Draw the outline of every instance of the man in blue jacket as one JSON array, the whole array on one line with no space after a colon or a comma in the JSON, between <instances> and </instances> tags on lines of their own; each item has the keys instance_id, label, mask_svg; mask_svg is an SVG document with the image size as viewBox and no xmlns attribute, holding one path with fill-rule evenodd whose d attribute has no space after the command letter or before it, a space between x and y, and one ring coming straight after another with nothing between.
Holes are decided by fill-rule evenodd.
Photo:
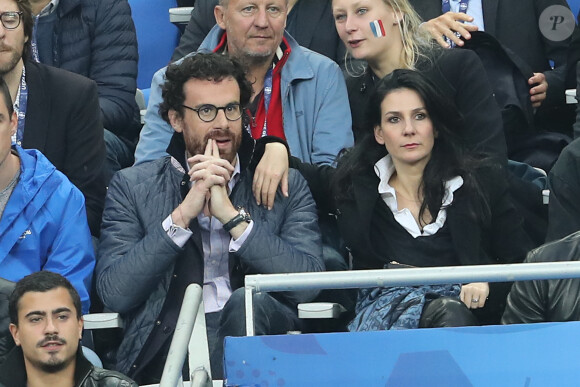
<instances>
[{"instance_id":1,"label":"man in blue jacket","mask_svg":"<svg viewBox=\"0 0 580 387\"><path fill-rule=\"evenodd\" d=\"M12 106L9 92L5 82L0 77L0 276L11 281L17 281L27 275L40 270L49 270L65 276L75 287L81 297L83 313L88 313L90 303L89 294L95 259L82 193L37 150L25 150L16 145L11 147L11 137L17 130L17 117Z\"/></svg>"},{"instance_id":2,"label":"man in blue jacket","mask_svg":"<svg viewBox=\"0 0 580 387\"><path fill-rule=\"evenodd\" d=\"M82 75L95 81L97 85L102 121L105 131L105 142L107 149L107 182L115 171L133 164L133 154L141 126L139 112L135 100L138 54L136 33L129 5L127 0L30 0L35 24L31 38L31 59L37 62L60 68Z\"/></svg>"},{"instance_id":3,"label":"man in blue jacket","mask_svg":"<svg viewBox=\"0 0 580 387\"><path fill-rule=\"evenodd\" d=\"M107 197L98 252L99 256L96 272L97 290L107 308L122 314L126 323L123 340L117 355L117 369L141 384L158 383L167 355L186 287L192 283L203 285L203 296L213 377L220 379L224 337L245 335L244 275L324 271L321 240L314 202L304 179L295 169L289 172L289 197L277 192L272 210L257 204L252 192L254 169L249 160L254 142L242 125L246 117L243 108L249 102L251 87L239 62L223 55L209 53L190 56L180 63L169 67L163 93L162 115L176 131L167 150L170 156L120 171L112 179ZM255 328L256 334L281 334L302 328L297 316L296 303L310 301L317 292L302 291L279 294L261 294L254 296ZM278 143L262 144L275 139L266 137L259 140L253 154L260 154L268 146L286 148Z\"/></svg>"}]
</instances>

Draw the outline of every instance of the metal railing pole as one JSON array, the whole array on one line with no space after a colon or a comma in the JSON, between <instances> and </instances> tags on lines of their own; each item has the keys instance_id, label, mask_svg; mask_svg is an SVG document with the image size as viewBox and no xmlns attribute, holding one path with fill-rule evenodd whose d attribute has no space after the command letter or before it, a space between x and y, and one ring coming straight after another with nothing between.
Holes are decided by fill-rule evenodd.
<instances>
[{"instance_id":1,"label":"metal railing pole","mask_svg":"<svg viewBox=\"0 0 580 387\"><path fill-rule=\"evenodd\" d=\"M159 386L162 387L175 387L181 379L183 366L187 353L189 342L202 298L202 288L197 284L192 284L187 287L184 297L176 326Z\"/></svg>"},{"instance_id":2,"label":"metal railing pole","mask_svg":"<svg viewBox=\"0 0 580 387\"><path fill-rule=\"evenodd\" d=\"M455 266L427 268L365 270L279 274L259 275L249 275L245 277L245 286L253 288L253 292L269 291L287 291L362 288L382 286L409 286L427 284L466 283L475 282L508 282L520 280L567 278L580 278L580 262L567 262L532 263L489 265Z\"/></svg>"},{"instance_id":3,"label":"metal railing pole","mask_svg":"<svg viewBox=\"0 0 580 387\"><path fill-rule=\"evenodd\" d=\"M492 265L450 266L445 267L423 268L365 270L298 273L276 274L265 274L249 275L245 277L246 314L247 336L255 335L253 321L252 295L257 292L314 290L360 288L391 286L406 286L480 282L508 282L526 280L539 280L564 278L580 278L580 261L562 261L560 262L504 264Z\"/></svg>"},{"instance_id":4,"label":"metal railing pole","mask_svg":"<svg viewBox=\"0 0 580 387\"><path fill-rule=\"evenodd\" d=\"M253 301L254 287L246 285L245 288L245 304L246 332L247 336L254 336L255 332L254 331L253 306Z\"/></svg>"}]
</instances>

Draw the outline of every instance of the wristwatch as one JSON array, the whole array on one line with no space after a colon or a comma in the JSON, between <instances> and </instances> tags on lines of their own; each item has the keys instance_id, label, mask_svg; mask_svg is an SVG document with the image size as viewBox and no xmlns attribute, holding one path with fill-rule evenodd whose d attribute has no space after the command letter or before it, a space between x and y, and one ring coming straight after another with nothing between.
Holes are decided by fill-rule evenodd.
<instances>
[{"instance_id":1,"label":"wristwatch","mask_svg":"<svg viewBox=\"0 0 580 387\"><path fill-rule=\"evenodd\" d=\"M228 232L236 226L242 222L250 223L252 219L250 215L243 207L239 206L235 208L237 209L239 213L233 218L223 225L224 230Z\"/></svg>"}]
</instances>

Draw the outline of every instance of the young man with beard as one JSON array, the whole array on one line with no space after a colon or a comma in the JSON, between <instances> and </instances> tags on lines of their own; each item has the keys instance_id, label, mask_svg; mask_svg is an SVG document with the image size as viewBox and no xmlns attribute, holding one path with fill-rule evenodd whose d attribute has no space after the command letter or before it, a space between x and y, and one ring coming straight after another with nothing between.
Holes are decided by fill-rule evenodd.
<instances>
[{"instance_id":1,"label":"young man with beard","mask_svg":"<svg viewBox=\"0 0 580 387\"><path fill-rule=\"evenodd\" d=\"M103 174L105 156L104 137L96 83L82 76L34 62L30 57L33 22L29 0L0 0L0 75L8 86L14 107L18 115L18 128L11 140L24 148L34 148L42 152L57 169L66 175L85 196L88 222L93 235L98 235L106 187Z\"/></svg>"},{"instance_id":2,"label":"young man with beard","mask_svg":"<svg viewBox=\"0 0 580 387\"><path fill-rule=\"evenodd\" d=\"M46 271L40 271L25 277L17 283L9 301L10 331L17 346L10 353L0 368L0 387L43 387L47 386L70 387L88 387L137 386L132 380L118 373L94 367L83 355L79 342L82 334L83 324L81 313L79 295L67 279L58 274Z\"/></svg>"},{"instance_id":3,"label":"young man with beard","mask_svg":"<svg viewBox=\"0 0 580 387\"><path fill-rule=\"evenodd\" d=\"M273 136L286 140L291 154L306 163L322 165L333 165L339 153L344 149L352 147L354 143L349 102L344 78L340 69L334 61L299 45L285 29L288 15L289 0L220 0L213 13L217 24L209 33L199 48L198 52L216 52L232 56L244 63L248 69L247 78L252 85L253 90L247 110L250 118L246 125L255 140L265 136ZM161 93L166 67L157 72L153 78L149 103L135 156L136 164L164 157L173 132L172 127L159 115L159 107L162 101ZM267 152L255 169L255 199L268 208L272 208L278 185L283 193L288 193L286 155ZM322 232L325 266L330 270L347 270L348 254L338 235L334 217L324 213L319 213L319 225ZM330 297L348 307L353 304L349 297Z\"/></svg>"},{"instance_id":4,"label":"young man with beard","mask_svg":"<svg viewBox=\"0 0 580 387\"><path fill-rule=\"evenodd\" d=\"M252 192L254 166L248 161L253 141L242 125L246 118L244 108L249 101L252 89L242 66L237 60L219 54L209 53L190 56L167 70L160 113L175 131L168 149L170 156L120 171L111 181L105 207L96 273L97 289L106 307L122 314L127 324L117 356L117 369L143 384L159 382L186 287L192 283L202 284L213 377L222 378L223 337L245 335L245 311L243 281L246 274L261 274L323 271L324 267L315 205L304 179L294 169L289 172L289 197L277 192L272 210L257 204ZM310 301L317 292L289 292L275 295L259 294L254 297L255 329L257 334L281 334L302 327L297 317L296 303ZM262 154L267 141L277 141L269 136L258 140L254 154Z\"/></svg>"}]
</instances>

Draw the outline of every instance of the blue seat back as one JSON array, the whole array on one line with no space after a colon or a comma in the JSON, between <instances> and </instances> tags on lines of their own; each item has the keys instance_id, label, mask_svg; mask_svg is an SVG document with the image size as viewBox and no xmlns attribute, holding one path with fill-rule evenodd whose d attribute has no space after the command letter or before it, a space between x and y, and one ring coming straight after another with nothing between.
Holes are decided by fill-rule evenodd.
<instances>
[{"instance_id":1,"label":"blue seat back","mask_svg":"<svg viewBox=\"0 0 580 387\"><path fill-rule=\"evenodd\" d=\"M574 15L578 15L578 14L580 11L580 0L567 0L568 4Z\"/></svg>"},{"instance_id":2,"label":"blue seat back","mask_svg":"<svg viewBox=\"0 0 580 387\"><path fill-rule=\"evenodd\" d=\"M152 78L155 72L168 64L173 52L179 41L180 34L178 28L169 21L169 9L177 6L176 0L129 0L136 29L139 53L139 65L137 83L138 88L142 89L146 89L150 88Z\"/></svg>"}]
</instances>

